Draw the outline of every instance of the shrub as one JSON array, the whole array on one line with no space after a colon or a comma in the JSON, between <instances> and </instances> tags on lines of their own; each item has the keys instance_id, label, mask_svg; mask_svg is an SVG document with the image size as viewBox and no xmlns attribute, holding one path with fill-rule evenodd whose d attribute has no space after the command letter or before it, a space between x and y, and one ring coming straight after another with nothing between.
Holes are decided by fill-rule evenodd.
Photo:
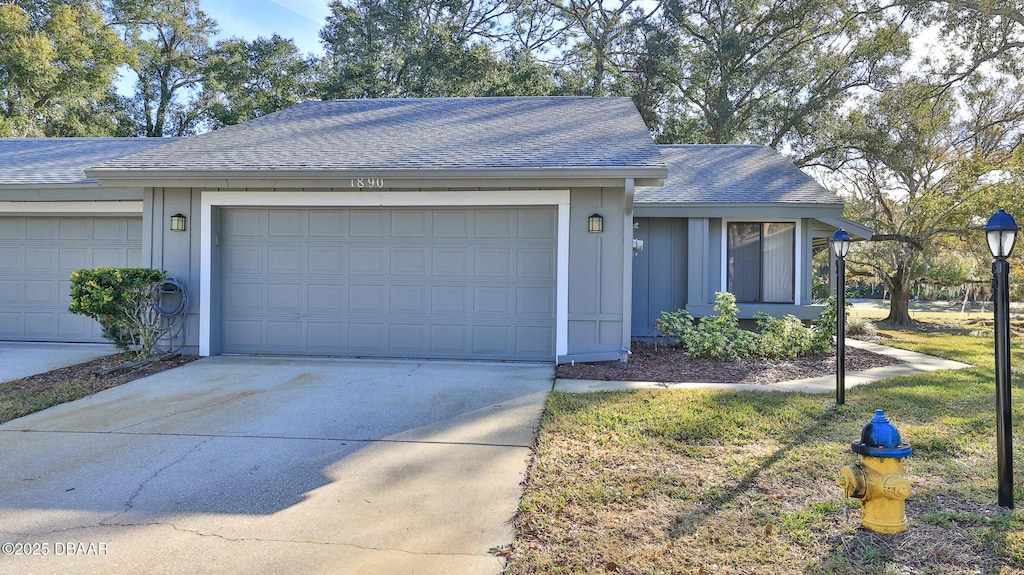
<instances>
[{"instance_id":1,"label":"shrub","mask_svg":"<svg viewBox=\"0 0 1024 575\"><path fill-rule=\"evenodd\" d=\"M792 358L815 352L816 348L815 343L816 331L812 328L805 326L800 319L792 315L787 315L782 318L776 318L765 313L759 312L754 316L758 327L756 343L753 350L754 354L762 357L781 358Z\"/></svg>"},{"instance_id":2,"label":"shrub","mask_svg":"<svg viewBox=\"0 0 1024 575\"><path fill-rule=\"evenodd\" d=\"M661 336L682 345L688 357L729 361L737 361L752 355L775 358L790 358L815 353L825 353L831 349L836 328L836 298L829 298L814 327L806 327L801 320L792 315L776 318L762 312L755 315L758 333L749 332L740 328L738 320L738 307L733 294L716 292L715 314L703 317L697 322L690 313L682 309L672 312L663 312L656 322L655 327Z\"/></svg>"},{"instance_id":3,"label":"shrub","mask_svg":"<svg viewBox=\"0 0 1024 575\"><path fill-rule=\"evenodd\" d=\"M871 321L864 318L855 317L851 317L847 319L846 328L847 335L860 335L873 336L877 334L877 328Z\"/></svg>"},{"instance_id":4,"label":"shrub","mask_svg":"<svg viewBox=\"0 0 1024 575\"><path fill-rule=\"evenodd\" d=\"M829 351L832 346L837 328L837 317L836 313L837 305L837 298L833 296L828 298L822 311L814 327L814 351L817 353L823 353Z\"/></svg>"},{"instance_id":5,"label":"shrub","mask_svg":"<svg viewBox=\"0 0 1024 575\"><path fill-rule=\"evenodd\" d=\"M99 268L75 270L71 276L71 297L70 312L95 319L101 324L103 336L128 355L141 358L152 355L154 347L166 329L154 307L158 294L159 284L166 276L165 272L146 268Z\"/></svg>"},{"instance_id":6,"label":"shrub","mask_svg":"<svg viewBox=\"0 0 1024 575\"><path fill-rule=\"evenodd\" d=\"M678 310L674 312L663 312L657 321L655 326L662 336L680 342L689 357L730 361L735 361L749 356L756 336L750 332L741 329L737 318L738 308L733 294L716 292L715 314L704 317L694 324L694 317L684 310Z\"/></svg>"},{"instance_id":7,"label":"shrub","mask_svg":"<svg viewBox=\"0 0 1024 575\"><path fill-rule=\"evenodd\" d=\"M655 323L655 329L660 333L661 337L683 344L688 336L695 328L695 321L692 315L684 309L680 309L673 312L662 312Z\"/></svg>"}]
</instances>

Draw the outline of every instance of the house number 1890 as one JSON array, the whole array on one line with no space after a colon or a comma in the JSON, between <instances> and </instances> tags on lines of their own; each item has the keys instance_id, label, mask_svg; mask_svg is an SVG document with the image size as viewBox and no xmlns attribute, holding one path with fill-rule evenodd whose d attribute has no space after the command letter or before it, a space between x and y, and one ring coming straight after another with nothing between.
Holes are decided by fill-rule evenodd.
<instances>
[{"instance_id":1,"label":"house number 1890","mask_svg":"<svg viewBox=\"0 0 1024 575\"><path fill-rule=\"evenodd\" d=\"M355 188L384 188L384 178L352 178L350 185Z\"/></svg>"}]
</instances>

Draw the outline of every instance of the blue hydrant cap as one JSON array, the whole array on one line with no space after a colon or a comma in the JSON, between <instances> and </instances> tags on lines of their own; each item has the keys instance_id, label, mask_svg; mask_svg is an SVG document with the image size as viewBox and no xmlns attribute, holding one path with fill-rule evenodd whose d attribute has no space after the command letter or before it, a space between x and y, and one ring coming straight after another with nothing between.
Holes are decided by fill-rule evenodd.
<instances>
[{"instance_id":1,"label":"blue hydrant cap","mask_svg":"<svg viewBox=\"0 0 1024 575\"><path fill-rule=\"evenodd\" d=\"M885 416L883 410L876 410L874 416L863 428L860 442L853 443L851 447L854 452L862 455L887 458L906 458L912 453L912 447L908 444L902 442L899 432L889 421Z\"/></svg>"}]
</instances>

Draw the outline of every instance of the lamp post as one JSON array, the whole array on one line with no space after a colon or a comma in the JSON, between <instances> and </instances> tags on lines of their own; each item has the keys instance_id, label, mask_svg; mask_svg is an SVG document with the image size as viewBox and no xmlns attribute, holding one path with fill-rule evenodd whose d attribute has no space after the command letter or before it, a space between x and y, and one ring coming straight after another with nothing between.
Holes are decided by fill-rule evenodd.
<instances>
[{"instance_id":1,"label":"lamp post","mask_svg":"<svg viewBox=\"0 0 1024 575\"><path fill-rule=\"evenodd\" d=\"M836 307L837 325L836 341L837 351L836 390L836 405L845 405L845 326L846 322L845 311L845 258L849 251L851 240L850 235L842 228L838 228L830 242L837 261L836 274L837 278L836 285L837 303Z\"/></svg>"},{"instance_id":2,"label":"lamp post","mask_svg":"<svg viewBox=\"0 0 1024 575\"><path fill-rule=\"evenodd\" d=\"M995 359L996 379L997 447L998 504L1002 507L1013 510L1012 427L1009 322L1009 265L1007 260L1014 247L1018 226L1011 215L1002 209L993 214L984 228L990 250L994 258L992 266L994 294Z\"/></svg>"}]
</instances>

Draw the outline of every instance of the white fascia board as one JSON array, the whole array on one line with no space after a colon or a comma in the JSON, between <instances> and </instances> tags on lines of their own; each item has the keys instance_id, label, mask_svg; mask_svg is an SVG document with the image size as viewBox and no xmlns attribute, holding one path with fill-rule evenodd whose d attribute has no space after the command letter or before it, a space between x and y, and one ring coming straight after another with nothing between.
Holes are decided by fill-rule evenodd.
<instances>
[{"instance_id":1,"label":"white fascia board","mask_svg":"<svg viewBox=\"0 0 1024 575\"><path fill-rule=\"evenodd\" d=\"M556 286L556 336L555 357L566 354L568 346L569 212L570 190L556 190L446 191L414 192L370 191L340 192L272 192L256 193L245 191L205 191L201 193L200 266L200 355L207 356L211 354L212 304L212 250L214 243L212 228L213 207L464 207L485 206L490 207L545 206L558 206L558 232Z\"/></svg>"},{"instance_id":2,"label":"white fascia board","mask_svg":"<svg viewBox=\"0 0 1024 575\"><path fill-rule=\"evenodd\" d=\"M85 215L112 214L139 215L143 213L143 201L137 201L0 201L0 213L44 214L81 214Z\"/></svg>"},{"instance_id":3,"label":"white fascia board","mask_svg":"<svg viewBox=\"0 0 1024 575\"><path fill-rule=\"evenodd\" d=\"M814 218L837 229L842 228L846 230L855 239L860 239L869 240L874 235L874 231L870 228L861 224L845 218Z\"/></svg>"}]
</instances>

